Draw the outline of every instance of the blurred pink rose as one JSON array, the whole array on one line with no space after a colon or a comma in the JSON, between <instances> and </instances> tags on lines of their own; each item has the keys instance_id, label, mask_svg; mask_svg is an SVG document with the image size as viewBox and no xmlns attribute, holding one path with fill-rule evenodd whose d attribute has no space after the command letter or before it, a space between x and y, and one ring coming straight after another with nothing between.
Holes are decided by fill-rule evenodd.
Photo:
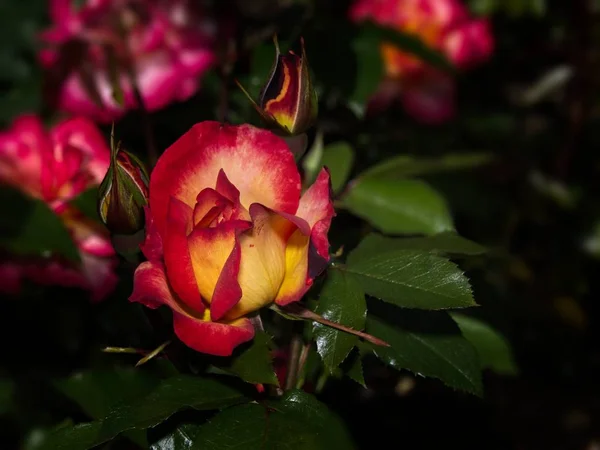
<instances>
[{"instance_id":1,"label":"blurred pink rose","mask_svg":"<svg viewBox=\"0 0 600 450\"><path fill-rule=\"evenodd\" d=\"M356 0L350 11L350 17L354 21L370 20L381 25L415 35L431 48L442 53L459 69L467 69L473 67L489 58L493 51L494 44L489 22L485 19L472 19L465 5L459 0ZM391 103L392 99L400 99L407 112L418 120L427 123L439 123L450 119L454 114L455 93L454 82L449 75L441 73L414 55L407 53L387 42L381 45L387 80L396 83L396 87L383 86L372 100L369 109L378 109Z\"/></svg>"},{"instance_id":2,"label":"blurred pink rose","mask_svg":"<svg viewBox=\"0 0 600 450\"><path fill-rule=\"evenodd\" d=\"M0 261L0 290L12 293L18 292L24 278L44 284L52 284L78 287L92 291L93 300L100 300L115 287L117 279L114 271L117 261L107 233L101 226L86 218L66 203L85 190L99 183L108 169L110 153L102 135L93 123L84 118L65 119L47 132L37 116L25 115L16 119L9 130L0 132L0 183L12 186L35 198L45 201L61 218L79 248L82 262L80 268L51 256L47 258L33 260L29 259L11 258Z\"/></svg>"},{"instance_id":3,"label":"blurred pink rose","mask_svg":"<svg viewBox=\"0 0 600 450\"><path fill-rule=\"evenodd\" d=\"M146 108L151 111L157 110L174 101L187 99L198 90L201 76L214 62L215 24L204 15L199 3L191 0L87 0L78 8L72 0L50 0L50 15L54 26L41 35L46 46L40 53L40 61L49 71L49 77L55 84L48 87L56 91L58 107L71 113L84 115L101 122L109 122L122 116L126 111L138 107L130 75L135 72L136 83ZM112 96L111 77L119 81L124 97L124 107L119 106Z\"/></svg>"}]
</instances>

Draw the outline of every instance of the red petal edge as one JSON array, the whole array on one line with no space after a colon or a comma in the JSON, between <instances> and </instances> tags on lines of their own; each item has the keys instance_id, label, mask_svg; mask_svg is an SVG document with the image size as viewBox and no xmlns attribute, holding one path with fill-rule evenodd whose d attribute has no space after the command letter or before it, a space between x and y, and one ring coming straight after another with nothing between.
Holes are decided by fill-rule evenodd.
<instances>
[{"instance_id":1,"label":"red petal edge","mask_svg":"<svg viewBox=\"0 0 600 450\"><path fill-rule=\"evenodd\" d=\"M208 322L196 320L178 313L174 312L173 316L175 332L179 339L191 348L199 352L220 356L230 356L235 348L239 345L252 339L255 332L250 320L246 319L242 319L237 326L222 323Z\"/></svg>"},{"instance_id":2,"label":"red petal edge","mask_svg":"<svg viewBox=\"0 0 600 450\"><path fill-rule=\"evenodd\" d=\"M200 312L204 311L205 307L202 301L194 273L188 245L187 234L191 231L193 210L188 206L182 202L172 197L169 205L166 228L166 232L163 234L164 254L164 259L169 281L173 289L181 299L185 303L196 311Z\"/></svg>"}]
</instances>

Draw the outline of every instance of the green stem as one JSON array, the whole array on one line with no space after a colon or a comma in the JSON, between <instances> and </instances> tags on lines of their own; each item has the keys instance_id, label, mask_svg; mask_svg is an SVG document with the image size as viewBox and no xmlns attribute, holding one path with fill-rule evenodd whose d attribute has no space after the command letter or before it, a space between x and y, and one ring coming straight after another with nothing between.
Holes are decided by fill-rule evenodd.
<instances>
[{"instance_id":1,"label":"green stem","mask_svg":"<svg viewBox=\"0 0 600 450\"><path fill-rule=\"evenodd\" d=\"M297 333L293 334L290 346L290 352L285 385L285 391L292 389L296 386L298 375L299 360L300 354L302 347L302 339L301 334Z\"/></svg>"}]
</instances>

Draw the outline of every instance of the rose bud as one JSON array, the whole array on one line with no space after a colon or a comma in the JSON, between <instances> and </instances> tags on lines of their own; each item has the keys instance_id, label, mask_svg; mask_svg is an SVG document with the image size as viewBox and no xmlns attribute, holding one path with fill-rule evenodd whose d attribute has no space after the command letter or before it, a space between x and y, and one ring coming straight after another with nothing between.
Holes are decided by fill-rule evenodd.
<instances>
[{"instance_id":1,"label":"rose bud","mask_svg":"<svg viewBox=\"0 0 600 450\"><path fill-rule=\"evenodd\" d=\"M114 134L111 134L111 160L109 168L99 188L98 207L99 216L113 236L126 235L133 235L144 229L145 217L144 208L147 204L148 194L148 174L143 164L137 157L121 148L121 143L114 144Z\"/></svg>"},{"instance_id":2,"label":"rose bud","mask_svg":"<svg viewBox=\"0 0 600 450\"><path fill-rule=\"evenodd\" d=\"M301 39L301 57L290 50L285 56L281 54L276 36L275 38L276 58L265 86L262 88L258 104L253 100L248 92L243 88L239 82L237 83L259 114L270 127L281 130L285 135L292 136L301 134L308 130L316 121L318 110L318 104L317 95L311 82L308 64L303 39Z\"/></svg>"},{"instance_id":3,"label":"rose bud","mask_svg":"<svg viewBox=\"0 0 600 450\"><path fill-rule=\"evenodd\" d=\"M181 341L197 352L228 357L236 346L254 338L253 321L259 310L274 303L281 306L300 300L326 266L329 259L328 231L334 213L329 172L323 168L312 186L302 194L301 178L293 156L283 139L271 132L246 125L232 126L210 121L197 124L164 151L151 174L149 205L147 209L146 238L141 250L148 260L139 265L134 275L134 288L130 300L155 308L165 305L173 311L174 331Z\"/></svg>"}]
</instances>

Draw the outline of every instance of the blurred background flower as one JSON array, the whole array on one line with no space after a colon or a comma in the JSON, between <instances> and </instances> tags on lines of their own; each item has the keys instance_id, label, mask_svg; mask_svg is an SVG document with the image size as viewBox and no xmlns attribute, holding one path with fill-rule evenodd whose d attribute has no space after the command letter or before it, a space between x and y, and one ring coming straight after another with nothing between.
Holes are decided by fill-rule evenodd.
<instances>
[{"instance_id":1,"label":"blurred background flower","mask_svg":"<svg viewBox=\"0 0 600 450\"><path fill-rule=\"evenodd\" d=\"M86 190L99 184L109 167L109 150L100 132L92 122L82 118L65 119L46 131L39 117L32 115L25 115L17 118L9 129L0 133L0 183L10 186L46 204L62 221L79 250L80 264L65 261L55 255L48 253L41 258L9 258L1 264L0 275L6 277L6 281L0 279L0 289L18 294L23 279L30 279L39 283L82 288L91 291L93 300L100 300L114 288L117 280L113 270L117 262L106 231L98 224L86 217L68 202ZM37 230L42 235L46 230Z\"/></svg>"},{"instance_id":2,"label":"blurred background flower","mask_svg":"<svg viewBox=\"0 0 600 450\"><path fill-rule=\"evenodd\" d=\"M146 110L155 111L174 101L187 99L199 89L201 76L214 62L213 48L217 25L206 14L200 2L184 0L89 0L79 6L69 0L50 0L49 5L53 26L40 35L45 47L39 54L40 61L47 70L48 92L61 110L90 117L103 123L120 118L127 110L140 108L138 92Z\"/></svg>"},{"instance_id":3,"label":"blurred background flower","mask_svg":"<svg viewBox=\"0 0 600 450\"><path fill-rule=\"evenodd\" d=\"M473 18L461 0L357 0L350 9L349 13L352 20L358 22L369 20L383 26L418 37L427 46L443 54L457 70L466 70L484 62L493 53L494 43L490 25L487 19ZM381 46L381 52L384 62L386 81L372 99L370 109L376 112L387 107L398 97L407 112L419 121L433 124L443 122L453 117L455 113L455 89L452 75L440 71L418 57L399 48L392 43L384 42Z\"/></svg>"}]
</instances>

